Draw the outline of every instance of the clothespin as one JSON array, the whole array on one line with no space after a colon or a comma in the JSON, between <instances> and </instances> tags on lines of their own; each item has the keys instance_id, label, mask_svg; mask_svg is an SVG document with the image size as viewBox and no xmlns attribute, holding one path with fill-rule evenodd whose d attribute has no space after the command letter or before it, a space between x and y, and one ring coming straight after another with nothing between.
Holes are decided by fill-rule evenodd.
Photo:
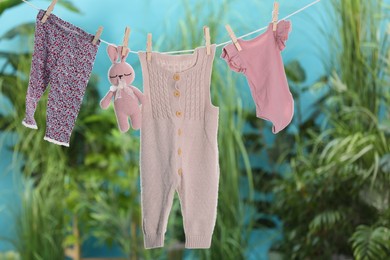
<instances>
[{"instance_id":1,"label":"clothespin","mask_svg":"<svg viewBox=\"0 0 390 260\"><path fill-rule=\"evenodd\" d=\"M276 31L277 29L278 18L279 12L279 3L275 1L274 3L274 7L272 15L273 31Z\"/></svg>"},{"instance_id":2,"label":"clothespin","mask_svg":"<svg viewBox=\"0 0 390 260\"><path fill-rule=\"evenodd\" d=\"M50 15L52 13L57 2L57 0L53 0L52 2L46 11L41 21L43 23L45 23Z\"/></svg>"},{"instance_id":3,"label":"clothespin","mask_svg":"<svg viewBox=\"0 0 390 260\"><path fill-rule=\"evenodd\" d=\"M242 49L239 43L238 42L237 38L230 26L231 25L226 24L228 25L225 26L228 33L232 40L232 41L237 49L239 51L243 50Z\"/></svg>"},{"instance_id":4,"label":"clothespin","mask_svg":"<svg viewBox=\"0 0 390 260\"><path fill-rule=\"evenodd\" d=\"M203 28L204 32L204 36L206 45L206 51L207 55L210 55L211 53L211 46L210 31L209 27L205 26Z\"/></svg>"},{"instance_id":5,"label":"clothespin","mask_svg":"<svg viewBox=\"0 0 390 260\"><path fill-rule=\"evenodd\" d=\"M122 56L124 56L126 51L128 47L130 33L130 29L131 28L127 27L126 26L124 39L123 41Z\"/></svg>"},{"instance_id":6,"label":"clothespin","mask_svg":"<svg viewBox=\"0 0 390 260\"><path fill-rule=\"evenodd\" d=\"M103 28L101 25L96 33L94 38L92 42L95 46L96 45L101 36L102 33L104 28Z\"/></svg>"},{"instance_id":7,"label":"clothespin","mask_svg":"<svg viewBox=\"0 0 390 260\"><path fill-rule=\"evenodd\" d=\"M147 47L146 49L147 61L151 61L152 53L152 34L150 33L148 33L147 38Z\"/></svg>"}]
</instances>

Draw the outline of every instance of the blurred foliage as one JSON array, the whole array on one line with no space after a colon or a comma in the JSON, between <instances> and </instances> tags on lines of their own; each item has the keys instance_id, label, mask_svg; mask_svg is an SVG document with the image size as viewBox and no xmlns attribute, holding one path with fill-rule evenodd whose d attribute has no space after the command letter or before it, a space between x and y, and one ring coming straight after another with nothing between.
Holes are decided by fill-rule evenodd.
<instances>
[{"instance_id":1,"label":"blurred foliage","mask_svg":"<svg viewBox=\"0 0 390 260\"><path fill-rule=\"evenodd\" d=\"M329 71L313 85L306 86L306 73L299 62L293 61L286 65L286 72L296 105L293 126L273 137L263 133L264 121L258 119L246 104L249 97L236 87L242 83L242 77L230 71L220 58L215 61L212 78L212 102L220 107L219 130L218 136L221 174L218 212L212 247L208 250L184 251L184 236L179 201L175 199L170 216L165 249L143 250L138 165L139 138L134 134L119 134L113 110L103 111L98 107L97 77L92 77L72 137L70 148L59 147L43 141L47 95L39 103L35 117L40 129L36 132L20 126L24 115L25 95L30 67L31 53L0 52L0 59L5 62L0 71L1 92L11 105L1 104L0 129L8 139L13 133L18 137L13 147L15 169L23 162L21 169L26 179L26 188L21 197L22 209L15 213L18 240L13 242L23 259L64 259L64 248L80 246L92 236L101 243L119 246L128 259L181 259L185 254L191 258L210 259L244 259L263 242L250 243L251 235L265 228L279 228L275 215L283 220L284 238L275 248L285 254L286 259L330 259L338 254L357 259L389 259L390 197L390 120L388 116L389 92L388 35L385 28L387 10L382 1L334 0L330 14L338 29L338 34L329 35L331 56L325 58L324 64ZM175 37L157 39L157 49L191 49L203 43L202 26L209 25L212 35L220 35L221 23L234 1L223 0L218 6L212 0L205 0L194 3L182 0L186 11ZM23 41L32 44L34 24L23 24L0 36L0 40L8 40L21 35ZM316 96L309 109L302 109L303 97ZM4 0L0 5L0 14L18 2ZM61 1L69 10L78 11L69 1Z\"/></svg>"},{"instance_id":2,"label":"blurred foliage","mask_svg":"<svg viewBox=\"0 0 390 260\"><path fill-rule=\"evenodd\" d=\"M25 128L20 126L24 114L25 96L19 93L26 93L27 80L30 67L31 53L22 53L2 52L0 58L4 62L0 72L0 85L2 96L6 102L2 102L0 118L0 128L5 139L1 140L2 146L6 141L14 136L24 136L19 139L12 148L14 152L12 165L16 173L22 166L22 171L31 181L26 180L25 191L20 195L21 209L13 212L15 221L16 233L16 241L12 241L22 259L49 259L53 257L57 259L64 258L62 243L65 235L61 228L64 224L63 211L64 188L62 188L65 165L65 156L62 150L57 147L45 144L41 145L44 133L40 131L29 131ZM32 41L33 27L27 25L23 30L25 38ZM41 126L45 116L44 111L40 105L36 117ZM8 32L1 39L11 39L17 35ZM21 160L25 161L21 165ZM32 186L37 188L30 188Z\"/></svg>"},{"instance_id":3,"label":"blurred foliage","mask_svg":"<svg viewBox=\"0 0 390 260\"><path fill-rule=\"evenodd\" d=\"M390 258L389 222L390 210L389 204L390 172L388 167L390 150L388 106L389 102L389 49L388 32L384 29L388 23L388 10L383 1L358 1L352 0L336 1L331 2L329 15L336 24L337 34L328 35L331 56L324 57L324 64L329 72L313 86L308 88L300 87L296 94L319 90L319 97L314 104L316 108L307 121L302 121L301 110L297 110L298 127L293 148L286 154L283 161L289 163L290 172L282 174L274 182L275 199L271 211L279 216L284 223L285 238L278 248L285 253L287 259L329 259L342 255L356 259L368 259L377 260ZM291 87L302 85L301 69L295 77L287 67Z\"/></svg>"},{"instance_id":4,"label":"blurred foliage","mask_svg":"<svg viewBox=\"0 0 390 260\"><path fill-rule=\"evenodd\" d=\"M386 227L369 227L362 225L357 227L356 231L351 238L352 243L354 251L354 256L358 259L388 259L390 252L389 248L390 234L390 229Z\"/></svg>"},{"instance_id":5,"label":"blurred foliage","mask_svg":"<svg viewBox=\"0 0 390 260\"><path fill-rule=\"evenodd\" d=\"M103 111L98 107L99 96L96 76L90 80L81 110L72 137L70 148L58 147L43 141L44 130L33 131L20 126L24 113L25 96L18 93L26 93L31 57L31 53L7 53L0 54L5 64L1 73L2 85L1 93L11 103L10 107L0 118L1 131L22 136L12 148L15 155L15 168L18 162L23 161L23 173L27 180L33 180L32 188L28 191L31 196L22 196L22 211L16 214L16 218L20 225L16 247L26 259L46 259L51 250L57 250L50 259L62 259L64 249L71 247L77 248L86 240L92 236L102 243L119 246L129 259L155 259L160 258L181 259L184 251L184 237L179 202L175 199L168 227L166 249L144 250L141 224L138 173L138 163L139 139L134 134L124 135L118 131L113 110ZM220 180L224 190L219 196L218 219L211 250L191 251L189 255L209 259L220 259L229 256L233 259L244 259L250 234L254 224L251 217L246 216L253 204L253 177L243 139L243 127L246 115L242 108L242 101L235 87L236 76L225 67L220 70L213 74L212 83L213 101L220 106L220 129L219 136L221 164L221 172L230 172L221 176ZM175 45L175 48L188 48L202 42L202 26L207 23L214 31L218 20L212 15L207 15L205 22L195 19L201 12L208 11L212 14L213 10L204 8L211 5L198 4L192 9L187 2L183 2L187 10L185 19L192 22L186 25L181 21L182 46ZM0 38L5 41L21 35L27 37L32 47L34 24L23 24L11 30ZM45 126L45 106L47 99L47 93L39 103L35 116L38 126ZM246 177L250 196L243 200L240 194L238 184L242 177ZM45 224L40 227L40 233L35 229L27 228L36 222ZM31 237L37 243L30 243L23 237ZM50 201L44 204L42 198L50 197ZM239 163L242 158L245 164L243 170ZM221 11L228 7L226 0ZM191 28L191 37L188 33L187 27ZM35 214L38 209L45 214ZM50 238L51 243L44 243Z\"/></svg>"},{"instance_id":6,"label":"blurred foliage","mask_svg":"<svg viewBox=\"0 0 390 260\"><path fill-rule=\"evenodd\" d=\"M5 11L12 8L22 4L24 3L20 0L2 0L0 3L0 15ZM78 8L69 0L59 0L58 3L60 5L69 10L73 12L79 13L80 12ZM49 0L46 1L50 2Z\"/></svg>"},{"instance_id":7,"label":"blurred foliage","mask_svg":"<svg viewBox=\"0 0 390 260\"><path fill-rule=\"evenodd\" d=\"M21 259L19 255L17 253L13 252L3 252L5 253L0 253L0 260L19 260Z\"/></svg>"},{"instance_id":8,"label":"blurred foliage","mask_svg":"<svg viewBox=\"0 0 390 260\"><path fill-rule=\"evenodd\" d=\"M13 165L16 173L22 161L22 169L27 188L32 180L31 189L26 190L21 197L22 205L20 212L14 212L17 225L17 239L13 242L23 259L64 259L64 249L71 246L80 246L85 240L94 236L100 242L119 246L129 258L141 257L146 259L155 258L156 252L140 250L144 246L140 232L140 205L138 197L138 161L139 139L133 134L123 135L119 132L113 110L103 111L99 108L99 94L97 88L98 79L94 76L90 80L81 110L72 136L70 148L63 148L43 141L46 112L47 92L38 105L35 118L40 129L36 131L22 127L21 122L25 113L25 95L27 87L31 61L31 53L22 53L2 52L0 57L4 63L0 72L0 84L2 96L9 102L3 102L0 117L0 128L6 138L14 134L19 137L11 148L14 153ZM7 40L20 36L20 40L32 47L34 24L29 23L18 26L5 33L0 39ZM61 2L72 11L77 9L67 1ZM72 222L77 219L76 227Z\"/></svg>"},{"instance_id":9,"label":"blurred foliage","mask_svg":"<svg viewBox=\"0 0 390 260\"><path fill-rule=\"evenodd\" d=\"M61 183L52 182L52 186L55 188L42 191L43 185L36 188L26 187L23 195L21 199L22 203L18 218L15 219L16 225L17 241L14 242L15 247L20 255L21 259L64 259L64 251L61 245L65 237L62 227L64 226L63 212L59 209L63 208L60 198L65 196L62 189L57 188Z\"/></svg>"}]
</instances>

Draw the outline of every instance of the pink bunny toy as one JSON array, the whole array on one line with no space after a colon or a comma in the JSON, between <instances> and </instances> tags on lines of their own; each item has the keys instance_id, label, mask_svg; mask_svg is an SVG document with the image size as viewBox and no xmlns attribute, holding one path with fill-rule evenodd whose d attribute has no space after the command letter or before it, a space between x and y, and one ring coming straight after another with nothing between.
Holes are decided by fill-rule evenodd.
<instances>
[{"instance_id":1,"label":"pink bunny toy","mask_svg":"<svg viewBox=\"0 0 390 260\"><path fill-rule=\"evenodd\" d=\"M101 100L100 105L103 109L107 109L109 107L112 97L114 97L114 107L120 131L124 133L128 131L130 126L129 124L128 117L131 119L132 128L136 130L140 129L142 118L141 111L139 103L143 103L145 98L142 92L137 88L131 85L135 78L135 73L131 65L125 62L129 52L128 47L126 50L125 55L122 55L122 46L117 47L115 46L109 45L107 49L108 55L112 63L108 73L109 80L112 85L109 91L103 99ZM117 61L120 54L120 62Z\"/></svg>"}]
</instances>

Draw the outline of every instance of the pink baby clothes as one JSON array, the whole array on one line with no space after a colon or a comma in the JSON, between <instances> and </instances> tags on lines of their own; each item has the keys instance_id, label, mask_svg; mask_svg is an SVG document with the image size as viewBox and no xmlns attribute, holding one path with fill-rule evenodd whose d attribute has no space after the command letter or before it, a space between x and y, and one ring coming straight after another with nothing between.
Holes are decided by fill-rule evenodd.
<instances>
[{"instance_id":1,"label":"pink baby clothes","mask_svg":"<svg viewBox=\"0 0 390 260\"><path fill-rule=\"evenodd\" d=\"M175 191L179 194L186 238L185 248L209 248L216 219L219 175L217 136L219 109L211 104L210 97L210 86L212 65L214 59L216 46L212 45L211 54L207 55L205 47L197 48L193 54L183 55L169 55L157 53L153 53L149 62L144 52L139 53L143 73L144 89L146 100L142 107L141 150L141 190L144 240L146 248L163 247L167 223Z\"/></svg>"},{"instance_id":2,"label":"pink baby clothes","mask_svg":"<svg viewBox=\"0 0 390 260\"><path fill-rule=\"evenodd\" d=\"M34 129L38 128L34 118L35 111L38 103L50 83L50 89L48 97L46 133L44 139L58 145L69 146L70 137L76 121L93 67L100 41L95 45L92 43L94 36L52 14L48 18L46 22L42 24L41 20L46 11L40 10L37 17L36 22L35 42L29 84L26 97L26 116L22 122L26 127Z\"/></svg>"},{"instance_id":3,"label":"pink baby clothes","mask_svg":"<svg viewBox=\"0 0 390 260\"><path fill-rule=\"evenodd\" d=\"M294 101L289 89L282 58L280 53L285 47L285 43L288 39L288 35L291 29L291 22L282 20L278 24L277 29L274 33L271 23L265 33L255 38L247 41L238 38L238 43L242 46L242 51L238 51L234 44L230 44L224 47L221 57L225 59L231 69L244 74L248 81L253 99L256 105L256 113L257 117L270 121L274 124L272 130L275 135L282 130L291 122L294 112Z\"/></svg>"}]
</instances>

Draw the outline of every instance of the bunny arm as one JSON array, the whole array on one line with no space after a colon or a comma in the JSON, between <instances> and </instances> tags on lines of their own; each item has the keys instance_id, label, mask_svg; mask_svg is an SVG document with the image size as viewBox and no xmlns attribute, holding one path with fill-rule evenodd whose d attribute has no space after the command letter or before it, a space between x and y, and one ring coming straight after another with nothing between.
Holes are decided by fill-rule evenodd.
<instances>
[{"instance_id":1,"label":"bunny arm","mask_svg":"<svg viewBox=\"0 0 390 260\"><path fill-rule=\"evenodd\" d=\"M111 91L110 90L102 100L101 99L100 105L102 109L107 109L109 106L112 98L114 94L115 93Z\"/></svg>"},{"instance_id":2,"label":"bunny arm","mask_svg":"<svg viewBox=\"0 0 390 260\"><path fill-rule=\"evenodd\" d=\"M137 97L141 104L143 104L144 103L146 99L145 100L145 95L137 88L133 86L131 86L134 92L134 93Z\"/></svg>"}]
</instances>

